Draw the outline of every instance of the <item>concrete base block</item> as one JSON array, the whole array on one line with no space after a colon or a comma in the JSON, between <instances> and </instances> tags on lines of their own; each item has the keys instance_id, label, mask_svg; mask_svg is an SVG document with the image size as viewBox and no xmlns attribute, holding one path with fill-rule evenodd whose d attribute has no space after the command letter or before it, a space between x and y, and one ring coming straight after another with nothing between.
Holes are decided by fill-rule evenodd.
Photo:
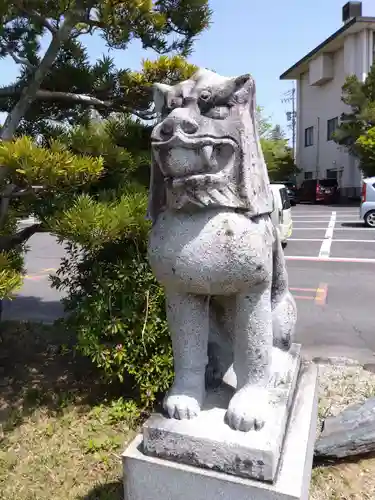
<instances>
[{"instance_id":1,"label":"concrete base block","mask_svg":"<svg viewBox=\"0 0 375 500\"><path fill-rule=\"evenodd\" d=\"M317 423L317 367L312 364L303 364L301 370L289 422L278 472L273 484L244 478L148 456L143 453L143 436L138 434L123 454L125 495L125 500L156 500L160 498L164 500L307 500L308 496Z\"/></svg>"},{"instance_id":2,"label":"concrete base block","mask_svg":"<svg viewBox=\"0 0 375 500\"><path fill-rule=\"evenodd\" d=\"M250 479L273 482L277 472L291 408L293 402L300 369L300 344L293 344L290 353L283 353L282 364L284 371L284 383L268 389L270 402L268 419L262 430L251 430L247 432L232 430L225 421L226 411L235 389L227 384L222 384L218 389L209 391L200 414L192 420L176 420L157 414L152 415L143 427L143 452L148 455L181 463L209 469ZM248 403L256 405L256 401Z\"/></svg>"}]
</instances>

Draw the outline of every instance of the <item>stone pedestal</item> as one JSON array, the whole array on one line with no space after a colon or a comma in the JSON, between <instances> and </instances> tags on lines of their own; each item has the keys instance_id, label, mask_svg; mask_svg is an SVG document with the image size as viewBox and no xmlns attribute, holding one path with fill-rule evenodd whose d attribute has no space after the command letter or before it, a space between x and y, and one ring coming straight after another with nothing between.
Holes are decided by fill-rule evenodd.
<instances>
[{"instance_id":1,"label":"stone pedestal","mask_svg":"<svg viewBox=\"0 0 375 500\"><path fill-rule=\"evenodd\" d=\"M228 441L228 435L223 437L219 447L219 435L214 422L210 431L211 438L216 434L215 440L205 441L202 436L207 436L207 422L200 436L197 426L184 437L172 423L172 428L165 428L163 417L154 415L145 425L144 435L138 435L123 454L124 470L125 500L201 500L307 500L309 487L316 430L317 412L317 368L311 364L302 364L298 378L295 391L289 387L294 396L290 402L279 400L279 407L289 407L289 423L282 422L284 412L278 413L280 421L279 429L286 426L284 441L270 441L272 434L258 447L254 446L250 450L248 441L251 433L235 433L238 439L234 444ZM153 457L144 453L145 447L152 451L152 446L156 446L160 439L166 439L166 450L177 449L174 456L167 459ZM239 454L238 462L240 475L234 475L233 466L236 450ZM229 473L221 472L225 467L217 465L225 463L230 464ZM249 471L261 480L248 479L242 476L249 475ZM223 444L230 460L223 461L226 457L221 451ZM206 464L201 463L200 457L205 457ZM187 465L189 460L199 466ZM154 453L162 453L161 449L154 449ZM182 460L182 450L186 451L184 460ZM281 450L281 457L278 461L278 454ZM273 434L273 439L277 440L277 435ZM211 442L211 454L208 450ZM249 455L246 463L246 451ZM211 410L205 409L203 414ZM179 461L173 461L177 456ZM182 424L187 422L176 422Z\"/></svg>"},{"instance_id":2,"label":"stone pedestal","mask_svg":"<svg viewBox=\"0 0 375 500\"><path fill-rule=\"evenodd\" d=\"M191 420L182 420L171 419L159 414L153 415L145 424L143 430L143 451L147 455L243 477L251 479L273 482L278 468L291 407L293 402L300 366L300 344L293 344L290 353L275 351L283 356L281 360L276 358L271 369L277 372L279 370L277 361L281 362L284 373L280 374L284 381L277 386L268 388L270 403L269 413L265 426L260 430L253 430L246 432L232 430L225 421L225 414L236 387L236 380L229 372L224 379L227 383L223 383L218 389L208 392L202 410L198 416ZM256 406L257 402L248 402Z\"/></svg>"}]
</instances>

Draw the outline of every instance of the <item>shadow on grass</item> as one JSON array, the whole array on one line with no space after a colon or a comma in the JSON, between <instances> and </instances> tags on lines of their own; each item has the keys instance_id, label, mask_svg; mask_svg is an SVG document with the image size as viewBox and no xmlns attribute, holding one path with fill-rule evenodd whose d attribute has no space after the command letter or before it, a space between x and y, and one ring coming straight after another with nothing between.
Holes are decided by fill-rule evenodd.
<instances>
[{"instance_id":1,"label":"shadow on grass","mask_svg":"<svg viewBox=\"0 0 375 500\"><path fill-rule=\"evenodd\" d=\"M123 484L121 480L116 482L113 482L97 486L86 495L76 500L123 500L124 498Z\"/></svg>"},{"instance_id":2,"label":"shadow on grass","mask_svg":"<svg viewBox=\"0 0 375 500\"><path fill-rule=\"evenodd\" d=\"M318 457L314 456L313 463L313 467L330 467L340 465L357 464L365 460L375 459L375 452L366 453L350 456L345 457L341 458L331 457Z\"/></svg>"},{"instance_id":3,"label":"shadow on grass","mask_svg":"<svg viewBox=\"0 0 375 500\"><path fill-rule=\"evenodd\" d=\"M76 405L96 405L120 396L124 396L124 385L105 383L89 359L85 358L76 352L74 348L76 344L76 336L66 331L60 323L50 324L20 321L5 321L0 324L0 423L15 426L39 407L45 407L55 412L61 411L72 402ZM10 424L9 417L10 413L16 414L17 418L12 418Z\"/></svg>"},{"instance_id":4,"label":"shadow on grass","mask_svg":"<svg viewBox=\"0 0 375 500\"><path fill-rule=\"evenodd\" d=\"M64 313L63 306L60 300L43 300L36 296L16 295L13 300L3 300L3 314L2 316L3 320L32 321L50 323L63 316Z\"/></svg>"}]
</instances>

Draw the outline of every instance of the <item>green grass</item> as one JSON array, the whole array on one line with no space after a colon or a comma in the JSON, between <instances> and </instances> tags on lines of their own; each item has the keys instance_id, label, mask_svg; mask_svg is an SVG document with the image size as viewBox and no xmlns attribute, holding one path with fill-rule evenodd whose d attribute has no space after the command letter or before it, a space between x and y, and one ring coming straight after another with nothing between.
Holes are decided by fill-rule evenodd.
<instances>
[{"instance_id":1,"label":"green grass","mask_svg":"<svg viewBox=\"0 0 375 500\"><path fill-rule=\"evenodd\" d=\"M139 414L135 404L124 398L125 388L105 385L89 361L77 355L74 350L75 338L56 326L11 322L1 324L0 339L0 500L123 500L121 453L139 425ZM310 495L310 500L373 500L375 496L375 457L325 467L321 466L313 468ZM320 406L321 418L327 413L326 399L322 398Z\"/></svg>"},{"instance_id":2,"label":"green grass","mask_svg":"<svg viewBox=\"0 0 375 500\"><path fill-rule=\"evenodd\" d=\"M65 332L54 326L10 322L2 325L0 349L0 498L4 500L51 500L85 499L90 500L121 500L123 496L121 455L126 443L134 434L133 428L138 425L138 413L134 404L119 397L118 388L111 388L111 394L88 362L75 354L73 349L74 339L68 338Z\"/></svg>"},{"instance_id":3,"label":"green grass","mask_svg":"<svg viewBox=\"0 0 375 500\"><path fill-rule=\"evenodd\" d=\"M357 460L355 458L351 461L337 463L329 466L320 466L313 469L310 490L310 500L373 500L375 497L375 458L371 457Z\"/></svg>"}]
</instances>

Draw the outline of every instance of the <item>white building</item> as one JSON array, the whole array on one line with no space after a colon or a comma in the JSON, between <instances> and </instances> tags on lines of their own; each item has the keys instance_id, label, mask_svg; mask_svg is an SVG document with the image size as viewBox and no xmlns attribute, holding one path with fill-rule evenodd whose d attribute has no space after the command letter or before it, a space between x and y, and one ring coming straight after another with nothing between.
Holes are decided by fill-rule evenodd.
<instances>
[{"instance_id":1,"label":"white building","mask_svg":"<svg viewBox=\"0 0 375 500\"><path fill-rule=\"evenodd\" d=\"M342 88L347 76L353 74L364 81L375 59L375 17L362 17L362 2L350 2L343 7L343 26L337 31L281 75L280 80L296 80L296 125L297 129L296 150L296 163L303 171L299 179L337 177L343 196L360 196L361 176L356 160L332 140L332 135L339 121L341 114L349 109L341 102Z\"/></svg>"}]
</instances>

